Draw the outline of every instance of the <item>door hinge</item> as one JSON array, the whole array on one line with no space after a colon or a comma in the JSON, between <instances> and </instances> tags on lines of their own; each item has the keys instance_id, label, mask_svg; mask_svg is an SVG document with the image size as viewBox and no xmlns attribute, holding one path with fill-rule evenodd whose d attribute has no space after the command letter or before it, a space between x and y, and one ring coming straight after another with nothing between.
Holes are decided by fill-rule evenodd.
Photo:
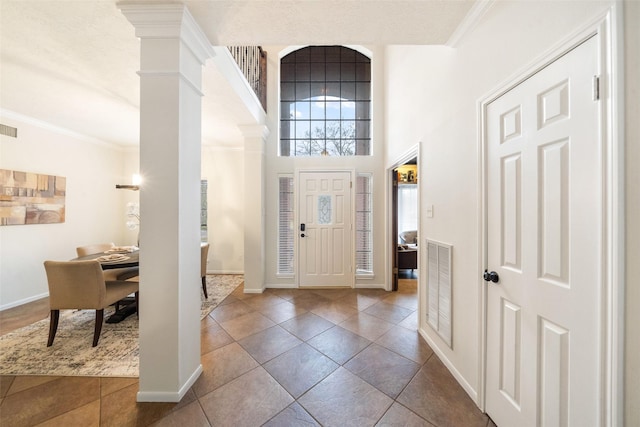
<instances>
[{"instance_id":1,"label":"door hinge","mask_svg":"<svg viewBox=\"0 0 640 427\"><path fill-rule=\"evenodd\" d=\"M399 269L396 267L394 267L393 270L393 274L397 274L396 275L399 273Z\"/></svg>"},{"instance_id":2,"label":"door hinge","mask_svg":"<svg viewBox=\"0 0 640 427\"><path fill-rule=\"evenodd\" d=\"M353 188L353 183L354 182L350 181L350 188Z\"/></svg>"},{"instance_id":3,"label":"door hinge","mask_svg":"<svg viewBox=\"0 0 640 427\"><path fill-rule=\"evenodd\" d=\"M600 77L596 75L597 76L593 76L592 87L592 95L593 101L598 101L600 98Z\"/></svg>"}]
</instances>

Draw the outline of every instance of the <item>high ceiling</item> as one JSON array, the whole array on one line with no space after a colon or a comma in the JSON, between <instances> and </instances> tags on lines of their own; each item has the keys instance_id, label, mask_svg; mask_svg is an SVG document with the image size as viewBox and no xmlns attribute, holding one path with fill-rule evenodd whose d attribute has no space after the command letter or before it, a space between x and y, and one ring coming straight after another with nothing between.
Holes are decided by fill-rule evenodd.
<instances>
[{"instance_id":1,"label":"high ceiling","mask_svg":"<svg viewBox=\"0 0 640 427\"><path fill-rule=\"evenodd\" d=\"M101 140L125 146L138 144L139 92L139 42L134 34L134 28L120 11L115 0L0 0L0 107L3 113L21 115L80 133ZM194 0L184 2L213 45L246 45L279 46L321 44L369 45L414 44L445 44L473 5L473 0ZM203 144L226 147L236 146L243 141L236 124L246 123L247 111L210 60L203 73Z\"/></svg>"}]
</instances>

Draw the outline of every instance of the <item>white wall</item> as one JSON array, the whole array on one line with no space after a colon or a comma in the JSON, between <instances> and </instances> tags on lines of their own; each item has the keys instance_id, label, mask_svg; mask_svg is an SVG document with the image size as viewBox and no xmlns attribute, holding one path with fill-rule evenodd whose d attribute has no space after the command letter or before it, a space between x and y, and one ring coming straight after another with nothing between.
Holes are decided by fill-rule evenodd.
<instances>
[{"instance_id":1,"label":"white wall","mask_svg":"<svg viewBox=\"0 0 640 427\"><path fill-rule=\"evenodd\" d=\"M371 53L372 69L372 100L373 104L372 129L372 156L329 157L315 158L289 157L278 157L279 135L279 62L282 55L291 52L283 46L268 46L263 47L268 53L268 109L269 113L267 125L271 131L267 141L266 154L266 274L265 283L266 287L293 287L297 282L295 278L278 277L276 273L277 258L278 192L278 174L293 174L298 170L354 169L356 173L373 173L373 213L374 273L373 277L357 278L356 287L384 287L389 280L386 267L388 255L385 250L386 215L384 153L384 49L379 47L365 46Z\"/></svg>"},{"instance_id":2,"label":"white wall","mask_svg":"<svg viewBox=\"0 0 640 427\"><path fill-rule=\"evenodd\" d=\"M18 138L0 136L0 168L66 177L66 219L64 223L54 224L0 226L0 310L11 307L48 295L48 288L43 264L44 260L67 260L76 256L75 247L82 245L103 242L121 243L124 238L124 228L125 220L122 190L116 190L114 185L122 179L123 152L120 148L88 139L74 134L42 125L27 123L15 118L0 117L2 123L18 128Z\"/></svg>"},{"instance_id":3,"label":"white wall","mask_svg":"<svg viewBox=\"0 0 640 427\"><path fill-rule=\"evenodd\" d=\"M208 235L210 246L208 258L208 270L211 273L242 274L244 269L244 152L240 149L236 150L207 147L202 148L202 178L208 180Z\"/></svg>"},{"instance_id":4,"label":"white wall","mask_svg":"<svg viewBox=\"0 0 640 427\"><path fill-rule=\"evenodd\" d=\"M512 2L497 2L486 12L478 26L459 41L456 47L397 46L388 48L386 60L387 86L387 156L390 162L413 144L421 143L420 159L421 211L425 212L426 205L433 204L433 218L422 217L421 243L427 238L453 244L453 349L449 348L423 321L421 327L443 356L448 365L472 397L478 393L480 352L479 341L480 264L479 239L480 221L479 214L478 101L503 84L564 38L606 10L611 2L584 2L530 1Z\"/></svg>"},{"instance_id":5,"label":"white wall","mask_svg":"<svg viewBox=\"0 0 640 427\"><path fill-rule=\"evenodd\" d=\"M210 274L242 274L244 269L244 153L242 149L228 149L209 146L203 146L201 152L201 177L208 180L208 240L210 244L207 269ZM137 147L132 150L126 150L126 155L124 161L124 178L129 182L133 173L138 173L139 165L139 151ZM137 237L138 230L124 230L124 236L127 244L135 244ZM125 202L139 202L138 192L125 191L123 195Z\"/></svg>"}]
</instances>

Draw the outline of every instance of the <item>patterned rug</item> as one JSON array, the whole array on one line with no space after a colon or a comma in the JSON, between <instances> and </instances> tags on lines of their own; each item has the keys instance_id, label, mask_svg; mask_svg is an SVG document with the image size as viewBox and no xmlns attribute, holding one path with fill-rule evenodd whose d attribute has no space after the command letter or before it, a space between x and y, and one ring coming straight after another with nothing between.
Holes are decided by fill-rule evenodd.
<instances>
[{"instance_id":1,"label":"patterned rug","mask_svg":"<svg viewBox=\"0 0 640 427\"><path fill-rule=\"evenodd\" d=\"M134 315L129 316L123 322L112 324L104 322L97 348L91 347L95 320L95 310L61 310L58 330L52 347L46 347L49 324L48 318L17 330L0 337L0 375L93 376L137 377L139 373L138 318ZM205 317L221 302L243 282L243 275L207 275L208 300L202 299L201 318ZM114 312L113 306L105 309L105 320Z\"/></svg>"}]
</instances>

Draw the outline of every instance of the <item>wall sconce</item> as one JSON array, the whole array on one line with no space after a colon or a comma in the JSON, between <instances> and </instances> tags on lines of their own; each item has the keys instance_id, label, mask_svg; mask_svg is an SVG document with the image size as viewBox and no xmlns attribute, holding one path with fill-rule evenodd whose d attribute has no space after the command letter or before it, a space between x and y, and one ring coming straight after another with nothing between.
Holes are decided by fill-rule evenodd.
<instances>
[{"instance_id":1,"label":"wall sconce","mask_svg":"<svg viewBox=\"0 0 640 427\"><path fill-rule=\"evenodd\" d=\"M116 184L116 189L126 189L130 190L137 191L140 189L140 184L142 183L142 179L141 175L137 174L133 174L132 177L132 184Z\"/></svg>"}]
</instances>

